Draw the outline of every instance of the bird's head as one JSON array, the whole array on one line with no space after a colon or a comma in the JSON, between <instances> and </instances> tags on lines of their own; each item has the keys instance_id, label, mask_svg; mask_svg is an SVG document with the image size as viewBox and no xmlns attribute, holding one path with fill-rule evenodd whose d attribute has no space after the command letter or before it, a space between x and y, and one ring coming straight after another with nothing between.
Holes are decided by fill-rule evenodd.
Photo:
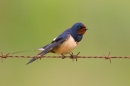
<instances>
[{"instance_id":1,"label":"bird's head","mask_svg":"<svg viewBox=\"0 0 130 86\"><path fill-rule=\"evenodd\" d=\"M86 30L88 30L88 28L83 24L79 22L77 23L76 23L70 28L71 32L72 35L76 42L77 41L78 42L82 40L84 33L85 35Z\"/></svg>"},{"instance_id":2,"label":"bird's head","mask_svg":"<svg viewBox=\"0 0 130 86\"><path fill-rule=\"evenodd\" d=\"M71 28L72 32L78 35L85 35L83 34L87 31L85 30L88 30L86 26L83 24L79 22L77 23L75 23Z\"/></svg>"}]
</instances>

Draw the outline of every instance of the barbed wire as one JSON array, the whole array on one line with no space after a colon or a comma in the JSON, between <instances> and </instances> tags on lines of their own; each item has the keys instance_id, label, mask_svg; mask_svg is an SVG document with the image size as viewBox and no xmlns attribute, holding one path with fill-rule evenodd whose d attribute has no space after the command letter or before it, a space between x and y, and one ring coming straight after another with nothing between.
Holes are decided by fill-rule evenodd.
<instances>
[{"instance_id":1,"label":"barbed wire","mask_svg":"<svg viewBox=\"0 0 130 86\"><path fill-rule=\"evenodd\" d=\"M108 59L110 62L111 64L111 59L116 58L129 58L130 60L130 56L110 56L110 52L106 57L106 55L100 56L78 56L78 55L80 52L76 55L73 55L73 53L69 56L65 56L65 58L69 58L73 60L73 62L75 58L77 62L78 57L79 58L101 58ZM31 56L17 55L10 55L10 53L6 54L3 54L2 51L0 57L1 59L6 58L4 59L9 58L33 58L34 57L38 59L45 58L62 58L62 56L47 56L41 55ZM3 61L3 60L2 59L2 61Z\"/></svg>"}]
</instances>

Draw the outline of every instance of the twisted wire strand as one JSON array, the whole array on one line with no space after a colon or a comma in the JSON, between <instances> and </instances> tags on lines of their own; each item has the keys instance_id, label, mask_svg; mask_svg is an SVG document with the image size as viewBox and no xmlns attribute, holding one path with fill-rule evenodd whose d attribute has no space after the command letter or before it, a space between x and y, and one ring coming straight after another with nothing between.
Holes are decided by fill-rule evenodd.
<instances>
[{"instance_id":1,"label":"twisted wire strand","mask_svg":"<svg viewBox=\"0 0 130 86\"><path fill-rule=\"evenodd\" d=\"M30 58L34 57L39 58L62 58L62 56L42 56L44 55L38 56L31 56L17 55L8 55L11 53L5 54L2 53L0 57L1 58ZM114 58L130 58L130 56L108 56L110 55L106 56L83 56L73 55L74 58L103 58L107 59ZM67 58L71 58L71 56L64 56Z\"/></svg>"},{"instance_id":2,"label":"twisted wire strand","mask_svg":"<svg viewBox=\"0 0 130 86\"><path fill-rule=\"evenodd\" d=\"M65 58L69 58L73 60L73 62L75 58L77 62L78 57L79 58L101 58L108 59L110 62L111 64L111 58L130 58L130 56L110 56L110 52L106 57L106 55L102 56L78 56L80 52L76 55L75 56L72 52L70 55L71 56L65 56ZM41 55L31 56L17 55L10 55L10 53L6 54L3 54L1 51L1 56L0 57L2 60L3 63L3 58L6 58L4 59L9 58L31 58L35 57L36 59L47 58L62 58L62 56L47 56Z\"/></svg>"}]
</instances>

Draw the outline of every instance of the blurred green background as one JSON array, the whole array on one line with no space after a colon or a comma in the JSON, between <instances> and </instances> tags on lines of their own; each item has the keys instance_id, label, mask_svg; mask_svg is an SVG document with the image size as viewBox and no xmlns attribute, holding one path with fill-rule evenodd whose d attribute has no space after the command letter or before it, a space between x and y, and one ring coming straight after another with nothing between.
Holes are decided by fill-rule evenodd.
<instances>
[{"instance_id":1,"label":"blurred green background","mask_svg":"<svg viewBox=\"0 0 130 86\"><path fill-rule=\"evenodd\" d=\"M66 29L70 27L77 22L81 22L85 24L89 29L86 34L85 34L80 46L79 46L73 51L76 55L80 50L81 54L80 55L88 56L92 56L99 55L97 56L106 55L111 51L111 56L129 56L130 54L130 10L130 0L0 0L0 51L5 53L18 51L25 50L29 50L41 47L52 41L52 39ZM74 62L69 59L44 59L34 62L29 65L25 65L29 59L15 58L9 58L3 61L5 62L0 62L0 86L130 86L130 59L112 59L112 63L110 65L109 60L101 59L77 59L79 60ZM15 55L35 55L40 52L27 52L25 53L20 53ZM50 55L55 55L53 54L47 54Z\"/></svg>"}]
</instances>

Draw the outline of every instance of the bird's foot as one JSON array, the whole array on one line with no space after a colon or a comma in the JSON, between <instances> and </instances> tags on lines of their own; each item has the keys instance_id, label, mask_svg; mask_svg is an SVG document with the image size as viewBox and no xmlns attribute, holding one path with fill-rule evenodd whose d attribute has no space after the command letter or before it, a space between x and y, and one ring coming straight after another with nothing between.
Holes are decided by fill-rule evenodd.
<instances>
[{"instance_id":1,"label":"bird's foot","mask_svg":"<svg viewBox=\"0 0 130 86\"><path fill-rule=\"evenodd\" d=\"M62 55L62 59L66 58L65 57L65 55L64 54L60 54Z\"/></svg>"},{"instance_id":2,"label":"bird's foot","mask_svg":"<svg viewBox=\"0 0 130 86\"><path fill-rule=\"evenodd\" d=\"M70 60L71 58L73 62L75 58L76 60L77 62L77 56L81 53L79 52L78 51L77 55L74 55L72 51L70 54Z\"/></svg>"}]
</instances>

